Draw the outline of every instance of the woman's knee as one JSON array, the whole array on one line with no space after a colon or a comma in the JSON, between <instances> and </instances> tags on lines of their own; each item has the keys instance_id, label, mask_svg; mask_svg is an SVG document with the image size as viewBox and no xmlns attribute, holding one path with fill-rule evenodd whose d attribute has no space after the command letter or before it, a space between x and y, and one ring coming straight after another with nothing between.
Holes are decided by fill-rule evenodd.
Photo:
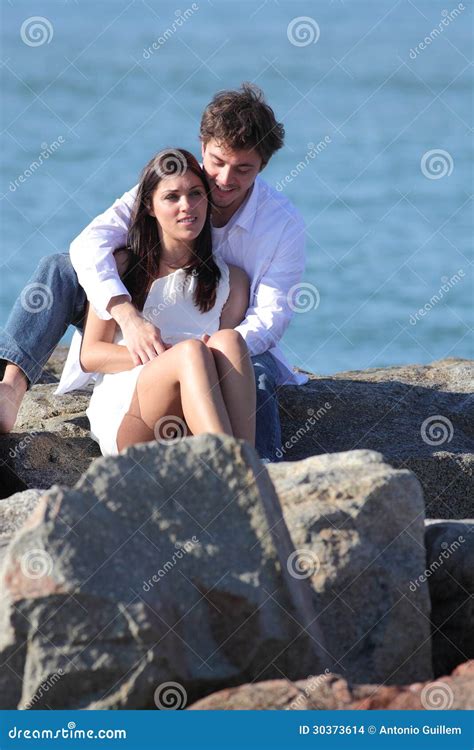
<instances>
[{"instance_id":1,"label":"woman's knee","mask_svg":"<svg viewBox=\"0 0 474 750\"><path fill-rule=\"evenodd\" d=\"M199 358L200 359L209 357L209 350L205 343L198 339L187 339L176 345L176 348L179 352L180 356L187 360Z\"/></svg>"},{"instance_id":2,"label":"woman's knee","mask_svg":"<svg viewBox=\"0 0 474 750\"><path fill-rule=\"evenodd\" d=\"M230 349L238 349L243 352L247 350L247 347L245 341L239 332L234 329L222 329L211 335L210 339L208 340L207 345L225 352Z\"/></svg>"}]
</instances>

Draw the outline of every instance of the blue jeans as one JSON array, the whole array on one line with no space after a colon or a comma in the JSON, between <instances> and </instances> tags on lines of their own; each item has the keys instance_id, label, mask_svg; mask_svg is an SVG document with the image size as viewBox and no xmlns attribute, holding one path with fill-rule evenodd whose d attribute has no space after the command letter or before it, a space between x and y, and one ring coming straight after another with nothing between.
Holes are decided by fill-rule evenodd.
<instances>
[{"instance_id":1,"label":"blue jeans","mask_svg":"<svg viewBox=\"0 0 474 750\"><path fill-rule=\"evenodd\" d=\"M275 462L279 461L277 450L281 448L281 431L276 384L278 377L278 365L272 354L268 351L251 357L255 374L257 390L256 415L256 449L262 459L266 462Z\"/></svg>"},{"instance_id":2,"label":"blue jeans","mask_svg":"<svg viewBox=\"0 0 474 750\"><path fill-rule=\"evenodd\" d=\"M68 253L59 253L42 258L36 270L14 305L5 327L0 330L0 359L16 364L25 374L29 382L28 388L40 379L44 366L71 323L82 331L84 320L86 295L79 283ZM280 427L276 388L278 368L275 360L269 352L252 357L257 386L257 399L256 414L257 428L256 447L262 459L276 461L276 451L281 445Z\"/></svg>"},{"instance_id":3,"label":"blue jeans","mask_svg":"<svg viewBox=\"0 0 474 750\"><path fill-rule=\"evenodd\" d=\"M79 283L68 253L60 253L42 258L31 278L14 305L5 327L0 330L0 359L16 364L25 374L29 382L29 387L40 379L44 366L62 337L71 323L82 329L86 302L86 295Z\"/></svg>"}]
</instances>

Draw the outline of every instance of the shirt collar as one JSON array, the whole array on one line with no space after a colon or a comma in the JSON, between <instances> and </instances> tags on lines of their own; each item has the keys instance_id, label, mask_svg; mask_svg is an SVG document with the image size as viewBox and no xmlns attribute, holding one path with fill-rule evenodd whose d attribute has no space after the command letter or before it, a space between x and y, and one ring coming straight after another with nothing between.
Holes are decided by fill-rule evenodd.
<instances>
[{"instance_id":1,"label":"shirt collar","mask_svg":"<svg viewBox=\"0 0 474 750\"><path fill-rule=\"evenodd\" d=\"M239 227L250 233L252 232L257 212L258 202L258 195L260 188L260 178L257 176L251 189L251 193L245 200L242 206L237 211L235 215L229 220L228 224L217 229L224 230L230 225L229 230L231 232L237 227Z\"/></svg>"},{"instance_id":2,"label":"shirt collar","mask_svg":"<svg viewBox=\"0 0 474 750\"><path fill-rule=\"evenodd\" d=\"M258 200L258 195L260 187L259 182L259 177L257 176L255 180L250 194L245 202L242 210L239 209L238 214L235 220L234 226L238 226L251 234L253 228L257 212Z\"/></svg>"}]
</instances>

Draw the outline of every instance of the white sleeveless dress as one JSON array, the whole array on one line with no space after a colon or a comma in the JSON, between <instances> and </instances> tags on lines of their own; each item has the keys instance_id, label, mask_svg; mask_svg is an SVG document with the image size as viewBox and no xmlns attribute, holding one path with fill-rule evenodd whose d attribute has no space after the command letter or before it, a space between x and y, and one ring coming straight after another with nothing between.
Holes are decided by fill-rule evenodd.
<instances>
[{"instance_id":1,"label":"white sleeveless dress","mask_svg":"<svg viewBox=\"0 0 474 750\"><path fill-rule=\"evenodd\" d=\"M155 280L150 289L143 308L142 315L160 329L163 341L173 345L187 339L193 338L200 339L203 334L211 334L219 330L221 313L230 291L228 265L219 258L214 258L221 271L221 278L218 285L215 306L206 313L201 313L194 303L193 296L196 284L196 276L187 277L185 271L180 269L169 275ZM99 443L103 455L118 455L117 434L123 418L130 406L139 374L145 365L139 365L130 370L111 374L98 374L89 406L86 412L90 422L91 437ZM125 346L121 330L117 327L114 343Z\"/></svg>"}]
</instances>

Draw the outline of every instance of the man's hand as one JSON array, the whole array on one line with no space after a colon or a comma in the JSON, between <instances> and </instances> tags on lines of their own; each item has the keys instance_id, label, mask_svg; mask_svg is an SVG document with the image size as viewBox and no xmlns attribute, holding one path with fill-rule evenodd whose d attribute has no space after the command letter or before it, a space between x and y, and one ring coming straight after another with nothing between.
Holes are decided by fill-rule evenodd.
<instances>
[{"instance_id":1,"label":"man's hand","mask_svg":"<svg viewBox=\"0 0 474 750\"><path fill-rule=\"evenodd\" d=\"M160 330L154 326L151 322L141 317L139 313L128 318L123 324L121 328L125 343L135 365L144 364L161 354L169 348L169 345L164 343L161 337Z\"/></svg>"},{"instance_id":2,"label":"man's hand","mask_svg":"<svg viewBox=\"0 0 474 750\"><path fill-rule=\"evenodd\" d=\"M122 332L126 346L132 358L134 366L147 363L171 347L162 341L160 330L149 321L143 318L131 302L124 296L114 298L109 305L108 310L119 326Z\"/></svg>"}]
</instances>

